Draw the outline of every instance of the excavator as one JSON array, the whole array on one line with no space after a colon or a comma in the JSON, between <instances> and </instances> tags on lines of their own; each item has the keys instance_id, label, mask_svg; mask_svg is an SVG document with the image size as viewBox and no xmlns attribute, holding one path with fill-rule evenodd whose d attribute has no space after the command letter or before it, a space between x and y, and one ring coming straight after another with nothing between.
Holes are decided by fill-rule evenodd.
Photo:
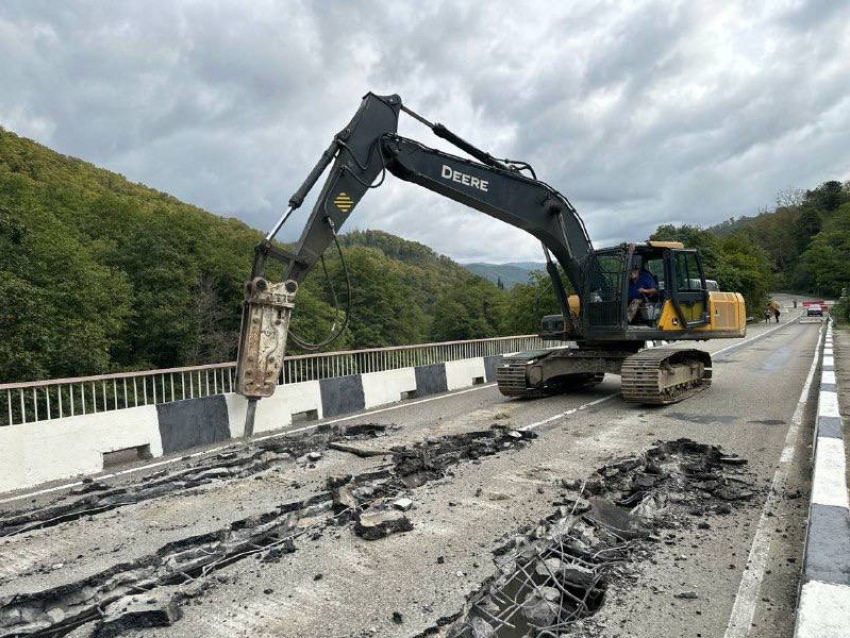
<instances>
[{"instance_id":1,"label":"excavator","mask_svg":"<svg viewBox=\"0 0 850 638\"><path fill-rule=\"evenodd\" d=\"M544 318L540 337L562 345L505 356L495 369L498 389L508 397L538 397L598 384L606 373L620 374L623 399L630 403L665 404L678 402L709 386L711 379L711 356L704 350L657 343L746 336L746 312L742 295L709 289L698 252L675 242L648 241L595 250L579 213L562 193L539 179L531 165L520 160L499 159L468 142L439 123L431 122L403 104L398 95L381 96L368 92L350 123L335 136L268 235L256 246L250 281L246 283L237 365L237 392L248 398L248 422L259 398L271 396L277 386L299 283L318 262L324 267L323 253L334 243L339 251L338 231L369 191L380 186L389 173L528 232L541 242L548 272L561 312ZM272 241L295 210L299 207L330 165L331 167L293 252ZM407 114L468 155L470 159L439 151L396 133L401 112ZM640 273L655 284L630 300L630 282ZM282 281L272 282L266 272L269 260L281 262L283 269ZM345 325L320 344L308 344L294 335L290 337L302 348L323 347L340 334Z\"/></svg>"}]
</instances>

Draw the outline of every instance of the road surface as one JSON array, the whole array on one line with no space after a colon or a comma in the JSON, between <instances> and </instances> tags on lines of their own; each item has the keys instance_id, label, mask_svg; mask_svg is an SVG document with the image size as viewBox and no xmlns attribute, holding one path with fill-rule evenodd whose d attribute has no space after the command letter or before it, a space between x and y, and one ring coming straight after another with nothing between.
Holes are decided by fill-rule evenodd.
<instances>
[{"instance_id":1,"label":"road surface","mask_svg":"<svg viewBox=\"0 0 850 638\"><path fill-rule=\"evenodd\" d=\"M713 387L680 404L655 409L625 404L618 396L619 378L611 376L593 390L532 401L507 400L490 384L331 421L341 424L375 423L391 426L386 436L361 442L361 447L383 450L435 437L487 429L494 423L533 430L540 436L525 447L454 466L446 477L408 491L415 506L407 513L414 530L369 542L352 533L350 524L327 528L313 538L300 536L294 551L269 562L252 555L215 571L213 586L181 606L182 618L170 626L121 634L170 637L225 636L339 637L360 636L414 637L461 610L466 596L494 572L493 552L510 538L551 513L565 480L584 480L612 459L643 451L658 441L687 437L748 459L749 479L759 488L752 502L728 515L709 518L710 525L674 530L658 542L650 557L633 565L633 578L611 587L592 624L578 626L573 634L649 638L746 636L780 638L792 635L808 495L814 405L803 392L812 371L820 325L792 323L790 310L781 325L752 325L746 340L717 340L701 346L716 354ZM282 463L244 478L227 478L0 539L0 606L11 594L33 594L65 584L77 586L106 569L152 555L168 543L222 529L234 521L266 513L282 503L323 492L327 479L386 465L386 456L361 457L329 449L315 463ZM7 513L30 503L45 507L64 495L62 490L1 505ZM108 483L132 487L152 471L111 478ZM90 636L94 622L74 630L73 636ZM697 598L678 598L682 591L693 591Z\"/></svg>"}]
</instances>

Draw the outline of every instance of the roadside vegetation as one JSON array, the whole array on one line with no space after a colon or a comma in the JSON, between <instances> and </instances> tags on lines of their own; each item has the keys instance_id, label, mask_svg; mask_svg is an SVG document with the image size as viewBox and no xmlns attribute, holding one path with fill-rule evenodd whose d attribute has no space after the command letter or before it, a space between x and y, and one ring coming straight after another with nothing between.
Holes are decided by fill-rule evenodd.
<instances>
[{"instance_id":1,"label":"roadside vegetation","mask_svg":"<svg viewBox=\"0 0 850 638\"><path fill-rule=\"evenodd\" d=\"M0 382L221 362L234 359L243 284L249 273L253 247L262 234L235 218L223 218L75 158L68 157L0 128ZM351 323L333 348L361 348L536 332L542 316L559 311L547 277L542 271L532 272L527 282L505 289L476 275L424 245L378 231L352 231L341 237L352 285ZM751 308L763 306L769 290L804 290L835 298L850 281L850 187L828 181L811 192L787 191L775 210L703 230L692 226L660 226L653 238L677 239L702 250L708 278L716 279L724 290L741 290ZM346 281L338 255L329 249L326 261L333 292L318 267L309 276L300 291L292 328L303 338L314 342L326 336L335 319L333 290L345 307Z\"/></svg>"},{"instance_id":2,"label":"roadside vegetation","mask_svg":"<svg viewBox=\"0 0 850 638\"><path fill-rule=\"evenodd\" d=\"M850 323L850 295L844 294L831 309L831 314L836 324L846 329ZM846 289L848 293L850 293L850 290Z\"/></svg>"},{"instance_id":3,"label":"roadside vegetation","mask_svg":"<svg viewBox=\"0 0 850 638\"><path fill-rule=\"evenodd\" d=\"M714 227L710 230L721 237L733 236L745 238L757 246L766 254L773 279L771 285L774 290L805 293L836 299L841 295L842 288L850 286L850 182L826 181L815 189L806 191L790 188L783 189L777 196L776 208L753 217L742 217Z\"/></svg>"}]
</instances>

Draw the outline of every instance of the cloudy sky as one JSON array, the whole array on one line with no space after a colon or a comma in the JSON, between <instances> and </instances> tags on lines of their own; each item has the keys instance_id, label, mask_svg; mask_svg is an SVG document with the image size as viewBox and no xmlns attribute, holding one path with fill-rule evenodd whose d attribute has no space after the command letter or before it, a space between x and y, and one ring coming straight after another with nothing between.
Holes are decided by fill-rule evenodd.
<instances>
[{"instance_id":1,"label":"cloudy sky","mask_svg":"<svg viewBox=\"0 0 850 638\"><path fill-rule=\"evenodd\" d=\"M660 222L709 224L771 205L780 187L811 187L824 180L850 178L850 3L837 0L677 2L535 2L270 1L264 0L144 2L0 1L0 125L67 154L75 155L222 215L234 216L267 230L335 133L350 119L365 91L400 94L407 105L495 154L529 160L542 178L566 194L579 209L597 246L645 238ZM391 178L353 214L348 227L382 229L425 243L461 261L512 261L541 258L538 244L523 233L414 186ZM401 133L443 149L443 142L409 118L401 122ZM308 210L304 207L283 238L296 237Z\"/></svg>"}]
</instances>

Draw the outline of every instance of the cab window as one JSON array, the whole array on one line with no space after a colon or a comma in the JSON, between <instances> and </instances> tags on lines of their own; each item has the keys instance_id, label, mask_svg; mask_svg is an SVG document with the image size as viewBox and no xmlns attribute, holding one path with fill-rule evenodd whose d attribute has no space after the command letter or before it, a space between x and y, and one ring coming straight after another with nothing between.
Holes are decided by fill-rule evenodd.
<instances>
[{"instance_id":1,"label":"cab window","mask_svg":"<svg viewBox=\"0 0 850 638\"><path fill-rule=\"evenodd\" d=\"M623 274L623 259L622 254L617 254L599 255L598 262L602 279L602 288L601 292L611 295L616 295L620 288Z\"/></svg>"},{"instance_id":2,"label":"cab window","mask_svg":"<svg viewBox=\"0 0 850 638\"><path fill-rule=\"evenodd\" d=\"M703 286L700 273L698 261L695 253L684 252L676 254L675 266L676 272L676 283L678 291L699 291L703 290Z\"/></svg>"},{"instance_id":3,"label":"cab window","mask_svg":"<svg viewBox=\"0 0 850 638\"><path fill-rule=\"evenodd\" d=\"M665 287L665 283L664 262L663 258L653 258L647 260L645 263L645 267L654 277L658 285L659 290L663 290Z\"/></svg>"}]
</instances>

